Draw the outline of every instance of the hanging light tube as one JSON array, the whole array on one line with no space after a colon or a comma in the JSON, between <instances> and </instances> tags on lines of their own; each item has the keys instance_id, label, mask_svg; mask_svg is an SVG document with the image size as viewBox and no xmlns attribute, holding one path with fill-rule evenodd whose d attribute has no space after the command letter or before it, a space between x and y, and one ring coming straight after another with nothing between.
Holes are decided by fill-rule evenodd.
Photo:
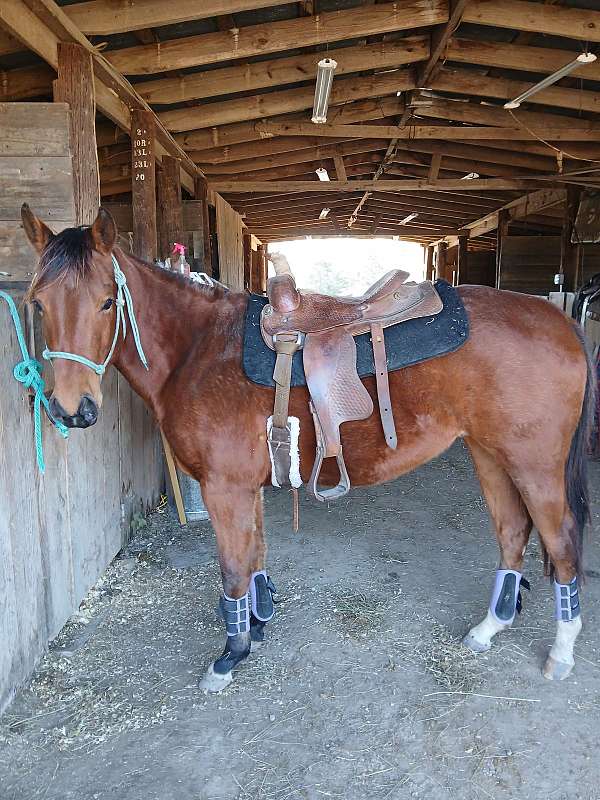
<instances>
[{"instance_id":1,"label":"hanging light tube","mask_svg":"<svg viewBox=\"0 0 600 800\"><path fill-rule=\"evenodd\" d=\"M405 225L413 220L417 217L418 217L418 212L413 212L408 215L399 222L400 225Z\"/></svg>"},{"instance_id":2,"label":"hanging light tube","mask_svg":"<svg viewBox=\"0 0 600 800\"><path fill-rule=\"evenodd\" d=\"M338 63L334 59L324 58L318 62L313 110L312 117L312 122L316 124L321 124L326 122L328 108L332 86L334 73Z\"/></svg>"},{"instance_id":3,"label":"hanging light tube","mask_svg":"<svg viewBox=\"0 0 600 800\"><path fill-rule=\"evenodd\" d=\"M319 220L321 220L325 219L328 215L330 213L331 209L327 207L326 207L321 210L321 211L319 215Z\"/></svg>"},{"instance_id":4,"label":"hanging light tube","mask_svg":"<svg viewBox=\"0 0 600 800\"><path fill-rule=\"evenodd\" d=\"M575 59L534 85L514 99L504 104L504 109L514 109L520 107L521 103L533 95L555 83L559 80L567 75L575 69L585 64L593 63L596 59L596 55L588 52L583 52Z\"/></svg>"},{"instance_id":5,"label":"hanging light tube","mask_svg":"<svg viewBox=\"0 0 600 800\"><path fill-rule=\"evenodd\" d=\"M320 181L326 182L330 181L330 178L327 169L323 168L324 167L320 167L315 170L315 171Z\"/></svg>"}]
</instances>

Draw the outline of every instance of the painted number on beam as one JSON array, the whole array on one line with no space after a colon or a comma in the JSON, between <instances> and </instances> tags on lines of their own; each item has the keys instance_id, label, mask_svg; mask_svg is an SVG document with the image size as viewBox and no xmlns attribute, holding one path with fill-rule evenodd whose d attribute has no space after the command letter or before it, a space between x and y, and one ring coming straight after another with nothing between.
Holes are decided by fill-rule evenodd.
<instances>
[{"instance_id":1,"label":"painted number on beam","mask_svg":"<svg viewBox=\"0 0 600 800\"><path fill-rule=\"evenodd\" d=\"M151 141L145 128L137 128L132 150L133 162L133 171L134 181L145 181L152 162L152 146Z\"/></svg>"}]
</instances>

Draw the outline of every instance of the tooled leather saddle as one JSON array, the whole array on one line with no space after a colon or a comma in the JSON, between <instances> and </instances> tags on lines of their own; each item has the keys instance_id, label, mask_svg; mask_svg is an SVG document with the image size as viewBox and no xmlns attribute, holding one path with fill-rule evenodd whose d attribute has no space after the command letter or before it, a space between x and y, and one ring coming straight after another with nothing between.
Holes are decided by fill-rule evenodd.
<instances>
[{"instance_id":1,"label":"tooled leather saddle","mask_svg":"<svg viewBox=\"0 0 600 800\"><path fill-rule=\"evenodd\" d=\"M316 431L316 456L307 489L318 501L337 499L348 493L350 482L344 460L339 428L343 422L367 419L374 411L372 399L357 373L355 336L371 331L379 411L386 443L392 450L398 446L390 395L384 335L384 328L408 320L435 315L442 310L443 304L432 282L407 283L408 273L398 270L390 271L359 298L337 297L298 291L288 266L273 258L278 274L269 280L267 290L269 302L262 311L260 328L264 342L277 354L273 378L275 385L275 400L272 421L268 434L276 484L290 487L291 445L291 429L288 414L293 355L299 350L303 350L303 365L310 397L309 405ZM319 488L319 478L324 458L336 457L340 477L337 486L330 488Z\"/></svg>"}]
</instances>

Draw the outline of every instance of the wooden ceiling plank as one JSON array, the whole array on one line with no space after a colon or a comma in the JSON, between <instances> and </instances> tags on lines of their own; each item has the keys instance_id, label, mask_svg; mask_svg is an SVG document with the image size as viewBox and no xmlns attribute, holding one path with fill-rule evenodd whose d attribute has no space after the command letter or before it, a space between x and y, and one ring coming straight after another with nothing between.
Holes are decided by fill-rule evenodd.
<instances>
[{"instance_id":1,"label":"wooden ceiling plank","mask_svg":"<svg viewBox=\"0 0 600 800\"><path fill-rule=\"evenodd\" d=\"M478 179L467 181L459 180L440 180L435 185L426 180L411 180L349 181L345 182L335 181L328 182L314 181L217 181L208 183L211 189L221 194L231 192L264 192L292 193L303 192L309 193L320 192L325 194L361 191L395 192L406 191L451 191L508 190L526 190L533 187L538 188L539 181L531 179Z\"/></svg>"},{"instance_id":2,"label":"wooden ceiling plank","mask_svg":"<svg viewBox=\"0 0 600 800\"><path fill-rule=\"evenodd\" d=\"M84 34L100 36L174 24L229 14L283 5L290 0L199 0L179 0L175 3L167 3L162 0L116 0L87 0L89 1L67 6L65 12Z\"/></svg>"},{"instance_id":3,"label":"wooden ceiling plank","mask_svg":"<svg viewBox=\"0 0 600 800\"><path fill-rule=\"evenodd\" d=\"M426 125L418 125L401 128L397 126L358 124L344 125L327 123L322 125L298 121L299 122L278 123L271 121L257 123L256 128L259 132L276 136L311 136L339 138L383 138L404 140L422 139L468 141L472 140L509 141L539 141L533 134L522 128L514 127L514 121L511 120L513 127ZM600 124L583 120L570 119L571 128L544 129L544 139L554 141L588 141L592 135L600 136Z\"/></svg>"},{"instance_id":4,"label":"wooden ceiling plank","mask_svg":"<svg viewBox=\"0 0 600 800\"><path fill-rule=\"evenodd\" d=\"M432 31L431 36L430 56L427 62L418 72L418 85L421 89L427 87L428 83L436 71L443 56L447 46L454 33L461 23L462 17L469 0L456 0L450 3L450 12L449 19L445 25L439 26Z\"/></svg>"},{"instance_id":5,"label":"wooden ceiling plank","mask_svg":"<svg viewBox=\"0 0 600 800\"><path fill-rule=\"evenodd\" d=\"M463 21L480 25L513 29L575 39L582 41L600 42L600 11L529 2L525 0L471 0L463 14Z\"/></svg>"},{"instance_id":6,"label":"wooden ceiling plank","mask_svg":"<svg viewBox=\"0 0 600 800\"><path fill-rule=\"evenodd\" d=\"M184 150L192 150L222 146L260 140L265 138L264 134L259 131L255 120L234 124L198 130L176 135L175 140L181 145ZM393 96L380 99L373 99L351 102L343 105L330 107L328 117L336 122L347 123L377 119L396 113L404 107L401 99ZM296 122L305 118L305 113L296 113L274 117L275 122Z\"/></svg>"},{"instance_id":7,"label":"wooden ceiling plank","mask_svg":"<svg viewBox=\"0 0 600 800\"><path fill-rule=\"evenodd\" d=\"M311 86L285 90L215 102L163 112L158 115L162 123L166 128L175 133L230 124L311 109L314 101L315 86ZM331 95L331 104L335 105L365 99L394 95L399 91L415 88L414 73L408 69L404 69L360 78L351 76L335 81Z\"/></svg>"},{"instance_id":8,"label":"wooden ceiling plank","mask_svg":"<svg viewBox=\"0 0 600 800\"><path fill-rule=\"evenodd\" d=\"M445 56L446 60L504 69L510 64L510 69L538 73L543 75L552 73L571 61L576 55L575 51L543 47L537 47L508 43L480 41L454 38L448 44ZM582 65L573 72L572 76L578 79L600 81L600 60L589 64Z\"/></svg>"},{"instance_id":9,"label":"wooden ceiling plank","mask_svg":"<svg viewBox=\"0 0 600 800\"><path fill-rule=\"evenodd\" d=\"M431 82L431 89L480 97L492 97L508 101L531 87L531 83L496 77L483 76L474 71L456 68L452 70L442 68ZM528 98L527 104L545 105L578 111L600 112L600 94L587 90L578 90L557 86L551 86ZM514 125L522 110L517 108L514 117L505 110L506 118Z\"/></svg>"},{"instance_id":10,"label":"wooden ceiling plank","mask_svg":"<svg viewBox=\"0 0 600 800\"><path fill-rule=\"evenodd\" d=\"M145 100L152 104L169 104L197 99L203 99L312 80L316 77L316 66L320 55L310 52L282 58L275 58L263 61L239 64L223 68L136 83L136 89ZM348 47L328 51L328 56L337 61L336 82L341 75L360 71L397 68L427 58L429 51L428 37L415 36L395 41L381 42L354 47Z\"/></svg>"},{"instance_id":11,"label":"wooden ceiling plank","mask_svg":"<svg viewBox=\"0 0 600 800\"><path fill-rule=\"evenodd\" d=\"M446 22L448 14L446 0L398 0L394 2L363 6L347 10L327 12L314 16L278 21L236 29L170 40L151 45L141 45L108 52L107 57L120 72L131 75L152 74L259 55L279 52L300 47L307 47L367 36L425 27Z\"/></svg>"}]
</instances>

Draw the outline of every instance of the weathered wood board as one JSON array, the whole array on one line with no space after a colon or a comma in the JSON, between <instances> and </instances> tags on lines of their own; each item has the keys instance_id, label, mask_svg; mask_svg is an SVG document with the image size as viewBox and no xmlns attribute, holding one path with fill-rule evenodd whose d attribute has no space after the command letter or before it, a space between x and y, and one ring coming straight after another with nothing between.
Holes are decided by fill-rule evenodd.
<instances>
[{"instance_id":1,"label":"weathered wood board","mask_svg":"<svg viewBox=\"0 0 600 800\"><path fill-rule=\"evenodd\" d=\"M21 356L8 308L0 299L0 530L0 712L33 668L50 640L55 636L119 550L128 535L133 514L146 511L157 502L164 483L161 451L154 421L140 399L113 369L103 377L104 404L98 423L88 431L73 430L67 443L45 419L43 425L45 476L38 474L35 456L33 419L29 398L11 374ZM19 309L37 259L22 230L19 210L24 200L57 232L74 221L73 188L68 128L68 107L63 104L0 103L0 274L0 286L11 293ZM44 345L39 319L35 319L26 339L33 341L38 360ZM52 370L46 365L47 389L52 387Z\"/></svg>"},{"instance_id":2,"label":"weathered wood board","mask_svg":"<svg viewBox=\"0 0 600 800\"><path fill-rule=\"evenodd\" d=\"M0 103L0 270L2 279L21 280L30 278L35 265L35 255L25 238L20 219L21 206L25 201L56 232L74 224L73 179L69 148L68 109L67 104L31 103Z\"/></svg>"},{"instance_id":3,"label":"weathered wood board","mask_svg":"<svg viewBox=\"0 0 600 800\"><path fill-rule=\"evenodd\" d=\"M243 291L244 285L243 229L242 218L219 194L215 194L216 224L218 247L220 280L235 291Z\"/></svg>"},{"instance_id":4,"label":"weathered wood board","mask_svg":"<svg viewBox=\"0 0 600 800\"><path fill-rule=\"evenodd\" d=\"M503 238L500 277L500 288L515 291L541 295L547 295L556 289L552 276L560 271L560 254L561 250L560 237L556 236L507 236Z\"/></svg>"}]
</instances>

